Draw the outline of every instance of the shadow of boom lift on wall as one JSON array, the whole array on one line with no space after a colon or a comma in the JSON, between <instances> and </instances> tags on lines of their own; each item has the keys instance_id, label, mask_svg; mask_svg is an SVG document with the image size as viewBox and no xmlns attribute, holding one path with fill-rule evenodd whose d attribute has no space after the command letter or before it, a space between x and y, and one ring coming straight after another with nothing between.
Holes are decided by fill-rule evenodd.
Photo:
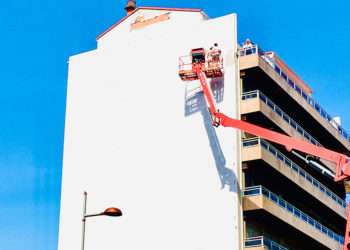
<instances>
[{"instance_id":1,"label":"shadow of boom lift on wall","mask_svg":"<svg viewBox=\"0 0 350 250\"><path fill-rule=\"evenodd\" d=\"M227 163L214 127L213 127L210 114L208 110L207 105L203 93L196 91L196 93L192 95L188 95L187 89L186 87L185 100L185 116L189 116L200 111L206 131L212 153L220 180L222 189L228 186L230 192L237 192L237 178L233 170L233 162L231 166L227 167ZM213 92L215 94L215 98L218 102L222 102L223 92L223 81L220 81L215 84L216 86Z\"/></svg>"}]
</instances>

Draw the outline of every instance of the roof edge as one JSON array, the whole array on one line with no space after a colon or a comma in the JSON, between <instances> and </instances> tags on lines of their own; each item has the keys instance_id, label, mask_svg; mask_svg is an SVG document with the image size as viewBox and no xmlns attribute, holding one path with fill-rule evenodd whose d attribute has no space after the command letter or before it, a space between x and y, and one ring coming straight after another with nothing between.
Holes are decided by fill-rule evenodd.
<instances>
[{"instance_id":1,"label":"roof edge","mask_svg":"<svg viewBox=\"0 0 350 250\"><path fill-rule=\"evenodd\" d=\"M203 12L202 9L196 8L176 8L158 7L151 7L141 6L143 7L138 7L132 12L128 15L124 17L110 27L99 35L100 36L97 36L96 40L98 40L104 36L124 21L131 16L136 12L143 9L146 10L165 10L176 11L195 12ZM204 15L206 14L204 13L203 13Z\"/></svg>"},{"instance_id":2,"label":"roof edge","mask_svg":"<svg viewBox=\"0 0 350 250\"><path fill-rule=\"evenodd\" d=\"M148 6L140 6L142 7L138 7L137 9L141 9L154 10L167 10L178 11L195 12L200 12L203 10L199 8L178 8L164 7L150 6L146 7Z\"/></svg>"}]
</instances>

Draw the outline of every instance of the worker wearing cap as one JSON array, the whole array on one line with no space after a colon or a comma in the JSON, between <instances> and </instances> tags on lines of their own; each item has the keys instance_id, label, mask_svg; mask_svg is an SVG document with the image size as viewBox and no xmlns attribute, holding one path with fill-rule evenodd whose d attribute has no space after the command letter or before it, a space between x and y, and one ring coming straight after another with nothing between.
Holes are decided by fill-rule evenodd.
<instances>
[{"instance_id":1,"label":"worker wearing cap","mask_svg":"<svg viewBox=\"0 0 350 250\"><path fill-rule=\"evenodd\" d=\"M214 43L214 48L212 49L216 52L221 54L221 50L219 48L218 43Z\"/></svg>"},{"instance_id":2,"label":"worker wearing cap","mask_svg":"<svg viewBox=\"0 0 350 250\"><path fill-rule=\"evenodd\" d=\"M220 61L221 57L221 50L218 45L218 43L214 43L214 47L212 47L211 54L210 52L212 58L212 62L216 67L219 66Z\"/></svg>"}]
</instances>

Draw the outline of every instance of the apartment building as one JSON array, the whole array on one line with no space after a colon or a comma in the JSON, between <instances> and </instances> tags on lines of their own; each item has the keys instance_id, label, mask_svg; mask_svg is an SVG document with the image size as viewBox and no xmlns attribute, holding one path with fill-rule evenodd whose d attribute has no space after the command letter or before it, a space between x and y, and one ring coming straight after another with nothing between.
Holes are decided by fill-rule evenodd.
<instances>
[{"instance_id":1,"label":"apartment building","mask_svg":"<svg viewBox=\"0 0 350 250\"><path fill-rule=\"evenodd\" d=\"M343 236L346 223L344 184L334 183L331 172L335 172L335 166L321 159L317 159L300 153L290 152L287 148L248 134L243 133L241 146L244 181L243 201L245 237L245 249L343 249ZM240 114L242 119L284 134L339 152L349 152L350 148L349 136L336 119L334 120L317 101L312 98L312 90L274 52L264 52L259 46L250 44L239 50L239 59L241 90Z\"/></svg>"}]
</instances>

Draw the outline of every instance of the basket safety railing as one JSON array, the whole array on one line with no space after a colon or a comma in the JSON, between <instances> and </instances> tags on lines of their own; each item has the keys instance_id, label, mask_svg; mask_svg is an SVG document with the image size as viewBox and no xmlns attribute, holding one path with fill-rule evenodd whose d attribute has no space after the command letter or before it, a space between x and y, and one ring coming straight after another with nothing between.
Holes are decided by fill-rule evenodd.
<instances>
[{"instance_id":1,"label":"basket safety railing","mask_svg":"<svg viewBox=\"0 0 350 250\"><path fill-rule=\"evenodd\" d=\"M179 57L179 64L178 62L179 67L179 71L192 71L192 57L189 55L185 56L183 56ZM208 52L206 55L206 60L204 66L204 70L213 68L213 65L216 66L214 67L223 71L223 59L224 58L220 57L220 60L216 62L217 61L212 61L208 59Z\"/></svg>"},{"instance_id":2,"label":"basket safety railing","mask_svg":"<svg viewBox=\"0 0 350 250\"><path fill-rule=\"evenodd\" d=\"M183 57L179 57L179 70L183 70L190 71L192 70L192 60L191 56L181 56Z\"/></svg>"}]
</instances>

